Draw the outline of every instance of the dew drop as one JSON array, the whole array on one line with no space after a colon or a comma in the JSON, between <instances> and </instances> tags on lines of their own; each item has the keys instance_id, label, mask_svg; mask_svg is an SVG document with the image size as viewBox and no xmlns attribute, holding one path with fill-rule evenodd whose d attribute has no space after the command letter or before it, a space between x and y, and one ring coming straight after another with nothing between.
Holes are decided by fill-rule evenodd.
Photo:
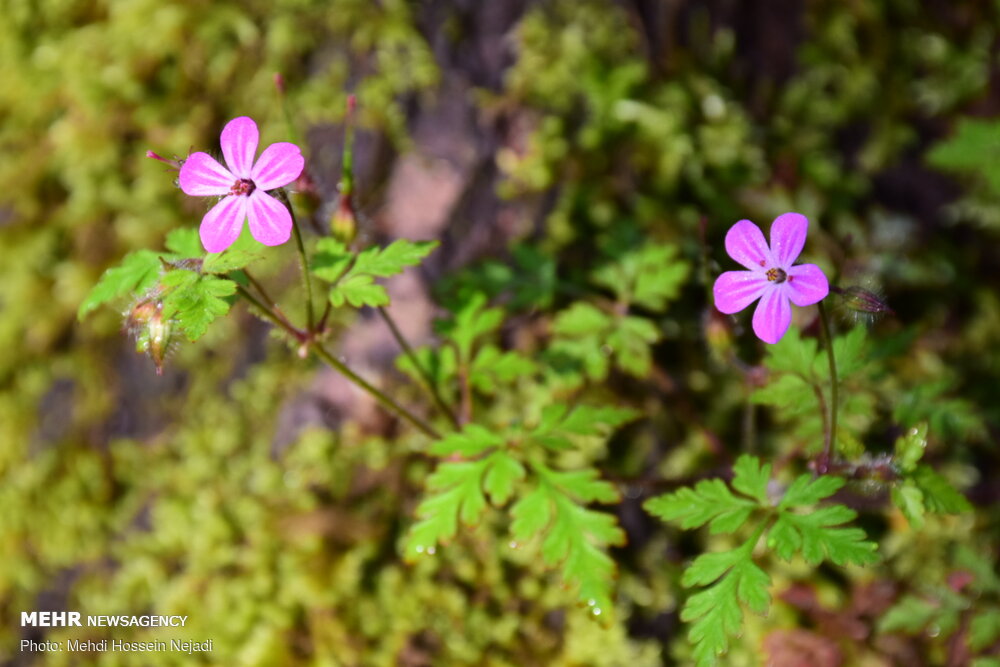
<instances>
[{"instance_id":1,"label":"dew drop","mask_svg":"<svg viewBox=\"0 0 1000 667\"><path fill-rule=\"evenodd\" d=\"M588 600L588 606L594 607L596 604L596 600L592 598Z\"/></svg>"},{"instance_id":2,"label":"dew drop","mask_svg":"<svg viewBox=\"0 0 1000 667\"><path fill-rule=\"evenodd\" d=\"M425 553L424 552L424 546L420 545L419 545L415 547L415 551L419 554Z\"/></svg>"},{"instance_id":3,"label":"dew drop","mask_svg":"<svg viewBox=\"0 0 1000 667\"><path fill-rule=\"evenodd\" d=\"M436 552L436 548L433 546L427 548L427 553L430 555L434 555Z\"/></svg>"},{"instance_id":4,"label":"dew drop","mask_svg":"<svg viewBox=\"0 0 1000 667\"><path fill-rule=\"evenodd\" d=\"M601 613L601 609L595 607L592 612L594 616L599 616Z\"/></svg>"},{"instance_id":5,"label":"dew drop","mask_svg":"<svg viewBox=\"0 0 1000 667\"><path fill-rule=\"evenodd\" d=\"M931 638L936 637L940 635L941 631L940 627L937 625L932 625L927 629L927 633Z\"/></svg>"},{"instance_id":6,"label":"dew drop","mask_svg":"<svg viewBox=\"0 0 1000 667\"><path fill-rule=\"evenodd\" d=\"M519 544L515 541L511 541L509 544L509 546L511 549L515 549L519 548Z\"/></svg>"}]
</instances>

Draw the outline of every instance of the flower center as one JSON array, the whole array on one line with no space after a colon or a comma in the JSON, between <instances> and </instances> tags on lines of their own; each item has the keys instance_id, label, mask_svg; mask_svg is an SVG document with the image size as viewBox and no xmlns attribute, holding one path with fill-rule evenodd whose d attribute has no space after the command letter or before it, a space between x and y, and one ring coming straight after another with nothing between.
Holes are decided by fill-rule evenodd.
<instances>
[{"instance_id":1,"label":"flower center","mask_svg":"<svg viewBox=\"0 0 1000 667\"><path fill-rule=\"evenodd\" d=\"M231 186L230 194L235 195L244 195L249 196L256 188L255 183L249 179L239 179Z\"/></svg>"},{"instance_id":2,"label":"flower center","mask_svg":"<svg viewBox=\"0 0 1000 667\"><path fill-rule=\"evenodd\" d=\"M787 275L783 269L779 268L770 268L766 274L768 281L774 282L778 284L785 282Z\"/></svg>"}]
</instances>

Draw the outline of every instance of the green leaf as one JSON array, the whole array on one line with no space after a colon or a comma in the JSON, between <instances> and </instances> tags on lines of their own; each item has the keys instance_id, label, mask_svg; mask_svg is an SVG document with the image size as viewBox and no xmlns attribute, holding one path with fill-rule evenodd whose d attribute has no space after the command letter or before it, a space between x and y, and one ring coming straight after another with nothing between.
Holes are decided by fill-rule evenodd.
<instances>
[{"instance_id":1,"label":"green leaf","mask_svg":"<svg viewBox=\"0 0 1000 667\"><path fill-rule=\"evenodd\" d=\"M209 253L205 256L202 268L203 273L221 274L239 270L246 267L263 256L262 247L245 229L238 239L228 248L220 253Z\"/></svg>"},{"instance_id":2,"label":"green leaf","mask_svg":"<svg viewBox=\"0 0 1000 667\"><path fill-rule=\"evenodd\" d=\"M745 523L754 509L758 507L756 502L732 494L728 487L719 479L701 480L694 488L684 487L675 492L648 500L644 505L646 511L666 522L676 522L684 529L697 528L708 523L711 533L732 533Z\"/></svg>"},{"instance_id":3,"label":"green leaf","mask_svg":"<svg viewBox=\"0 0 1000 667\"><path fill-rule=\"evenodd\" d=\"M346 303L354 307L368 306L373 307L384 306L390 303L389 296L384 287L375 283L375 278L383 278L397 274L409 266L415 265L437 246L437 242L412 242L399 239L385 248L371 247L354 256L342 242L327 238L317 243L317 250L312 263L312 272L322 279L332 283L328 298L333 306L341 307Z\"/></svg>"},{"instance_id":4,"label":"green leaf","mask_svg":"<svg viewBox=\"0 0 1000 667\"><path fill-rule=\"evenodd\" d=\"M537 370L537 366L534 361L514 351L501 352L499 348L493 345L486 345L476 353L469 370L469 381L478 390L491 395L496 392L499 386L515 382L520 379L534 374Z\"/></svg>"},{"instance_id":5,"label":"green leaf","mask_svg":"<svg viewBox=\"0 0 1000 667\"><path fill-rule=\"evenodd\" d=\"M789 560L798 550L809 564L817 565L825 559L839 565L849 564L863 565L877 562L876 544L868 541L863 530L853 527L838 527L853 520L856 516L855 512L840 504L820 508L808 514L797 514L783 511L769 532L768 544L782 559Z\"/></svg>"},{"instance_id":6,"label":"green leaf","mask_svg":"<svg viewBox=\"0 0 1000 667\"><path fill-rule=\"evenodd\" d=\"M651 345L658 341L660 337L660 331L653 323L646 319L633 316L623 316L606 336L605 343L612 352L619 367L626 372L636 377L641 378L648 376L652 365Z\"/></svg>"},{"instance_id":7,"label":"green leaf","mask_svg":"<svg viewBox=\"0 0 1000 667\"><path fill-rule=\"evenodd\" d=\"M802 338L798 329L792 327L777 344L768 346L765 364L769 369L778 372L790 373L805 378L810 378L818 355L818 345L816 340L812 338Z\"/></svg>"},{"instance_id":8,"label":"green leaf","mask_svg":"<svg viewBox=\"0 0 1000 667\"><path fill-rule=\"evenodd\" d=\"M388 305L390 301L388 294L383 286L374 283L374 278L369 275L358 275L352 274L338 282L329 292L329 299L333 306L340 307L347 303L355 307L367 306L374 307Z\"/></svg>"},{"instance_id":9,"label":"green leaf","mask_svg":"<svg viewBox=\"0 0 1000 667\"><path fill-rule=\"evenodd\" d=\"M903 514L912 528L919 531L924 525L925 506L923 500L923 492L909 481L896 485L891 488L891 498L893 503Z\"/></svg>"},{"instance_id":10,"label":"green leaf","mask_svg":"<svg viewBox=\"0 0 1000 667\"><path fill-rule=\"evenodd\" d=\"M912 595L906 595L884 614L878 623L879 632L893 632L900 631L911 634L915 634L919 632L937 617L940 610L939 606L928 601Z\"/></svg>"},{"instance_id":11,"label":"green leaf","mask_svg":"<svg viewBox=\"0 0 1000 667\"><path fill-rule=\"evenodd\" d=\"M354 260L354 255L349 251L344 243L333 238L326 237L319 240L316 245L316 252L313 257L312 266L312 272L318 277L330 283L334 283L345 275Z\"/></svg>"},{"instance_id":12,"label":"green leaf","mask_svg":"<svg viewBox=\"0 0 1000 667\"><path fill-rule=\"evenodd\" d=\"M812 505L823 499L831 496L844 485L845 481L841 477L823 476L813 479L810 475L801 475L792 482L779 505L779 509Z\"/></svg>"},{"instance_id":13,"label":"green leaf","mask_svg":"<svg viewBox=\"0 0 1000 667\"><path fill-rule=\"evenodd\" d=\"M436 241L411 242L400 238L384 248L371 247L358 254L356 262L352 272L366 274L376 277L388 277L402 272L406 267L418 265L431 252L440 244Z\"/></svg>"},{"instance_id":14,"label":"green leaf","mask_svg":"<svg viewBox=\"0 0 1000 667\"><path fill-rule=\"evenodd\" d=\"M116 298L127 295L140 294L154 285L162 269L160 256L151 250L141 250L125 256L120 266L110 268L104 272L99 281L91 290L79 307L77 315L80 320L97 307Z\"/></svg>"},{"instance_id":15,"label":"green leaf","mask_svg":"<svg viewBox=\"0 0 1000 667\"><path fill-rule=\"evenodd\" d=\"M1000 610L994 609L988 609L978 613L972 618L969 628L969 648L974 651L979 651L988 647L997 642L1000 637Z\"/></svg>"},{"instance_id":16,"label":"green leaf","mask_svg":"<svg viewBox=\"0 0 1000 667\"><path fill-rule=\"evenodd\" d=\"M630 408L623 408L611 406L591 406L583 405L575 408L560 422L554 428L568 433L580 435L598 435L605 436L620 426L638 417L640 413Z\"/></svg>"},{"instance_id":17,"label":"green leaf","mask_svg":"<svg viewBox=\"0 0 1000 667\"><path fill-rule=\"evenodd\" d=\"M516 543L524 543L542 534L542 556L545 563L553 567L561 566L563 579L576 590L578 598L588 604L593 615L605 614L611 611L610 591L615 572L615 563L602 549L607 546L624 544L625 536L614 516L583 507L577 502L615 502L619 496L612 486L596 478L596 471L556 472L536 463L532 467L539 476L539 485L519 500L512 509L514 519L511 529Z\"/></svg>"},{"instance_id":18,"label":"green leaf","mask_svg":"<svg viewBox=\"0 0 1000 667\"><path fill-rule=\"evenodd\" d=\"M188 340L192 342L203 336L211 322L228 312L231 303L223 298L235 294L237 287L235 282L210 275L200 275L192 271L175 270L166 273L160 282L167 290L163 300L163 317L177 319Z\"/></svg>"},{"instance_id":19,"label":"green leaf","mask_svg":"<svg viewBox=\"0 0 1000 667\"><path fill-rule=\"evenodd\" d=\"M742 548L730 552L738 555L728 572L713 585L689 597L681 612L681 620L691 624L687 635L694 648L694 656L698 665L714 665L717 658L729 650L730 639L740 634L743 622L743 610L741 602L757 613L765 614L769 608L770 596L768 591L770 584L770 577L752 561L750 550Z\"/></svg>"},{"instance_id":20,"label":"green leaf","mask_svg":"<svg viewBox=\"0 0 1000 667\"><path fill-rule=\"evenodd\" d=\"M486 508L486 499L481 488L482 477L489 463L485 460L466 462L442 462L427 480L428 493L415 510L419 521L411 527L404 541L404 557L411 561L423 554L434 554L437 545L453 538L457 532L459 521L467 525L477 523Z\"/></svg>"},{"instance_id":21,"label":"green leaf","mask_svg":"<svg viewBox=\"0 0 1000 667\"><path fill-rule=\"evenodd\" d=\"M450 434L433 444L430 450L433 454L440 456L446 456L458 454L464 457L472 457L482 453L488 449L506 444L504 438L499 434L478 424L471 423L464 426L460 432Z\"/></svg>"},{"instance_id":22,"label":"green leaf","mask_svg":"<svg viewBox=\"0 0 1000 667\"><path fill-rule=\"evenodd\" d=\"M599 334L610 328L613 322L612 318L596 307L588 303L582 302L576 302L569 308L557 314L553 322L553 332L558 336L578 337L582 336L591 337Z\"/></svg>"},{"instance_id":23,"label":"green leaf","mask_svg":"<svg viewBox=\"0 0 1000 667\"><path fill-rule=\"evenodd\" d=\"M183 258L197 258L201 257L203 251L198 231L193 228L182 228L170 231L167 236L165 242L165 247L171 252Z\"/></svg>"},{"instance_id":24,"label":"green leaf","mask_svg":"<svg viewBox=\"0 0 1000 667\"><path fill-rule=\"evenodd\" d=\"M523 465L504 451L495 451L487 459L487 469L484 480L484 487L493 505L498 506L506 504L513 494L516 483L524 478L526 473Z\"/></svg>"},{"instance_id":25,"label":"green leaf","mask_svg":"<svg viewBox=\"0 0 1000 667\"><path fill-rule=\"evenodd\" d=\"M467 363L471 360L473 347L478 339L495 331L501 325L504 315L502 309L486 307L487 300L484 294L476 294L463 304L455 314L453 320L438 322L438 332L451 339L455 346L460 360Z\"/></svg>"},{"instance_id":26,"label":"green leaf","mask_svg":"<svg viewBox=\"0 0 1000 667\"><path fill-rule=\"evenodd\" d=\"M658 312L664 310L668 302L676 298L690 270L689 263L677 258L677 247L670 244L646 243L619 256L615 261L596 270L592 275L593 280L598 284L612 290L619 302L639 305Z\"/></svg>"},{"instance_id":27,"label":"green leaf","mask_svg":"<svg viewBox=\"0 0 1000 667\"><path fill-rule=\"evenodd\" d=\"M968 174L977 178L983 178L996 195L1000 193L1000 120L960 119L955 134L950 138L934 147L927 155L928 162L933 166L945 170Z\"/></svg>"},{"instance_id":28,"label":"green leaf","mask_svg":"<svg viewBox=\"0 0 1000 667\"><path fill-rule=\"evenodd\" d=\"M764 505L768 504L767 488L771 472L771 464L762 465L756 457L744 454L738 458L733 467L734 475L732 485L734 489L758 501L759 504Z\"/></svg>"},{"instance_id":29,"label":"green leaf","mask_svg":"<svg viewBox=\"0 0 1000 667\"><path fill-rule=\"evenodd\" d=\"M914 471L919 461L923 456L927 445L927 423L922 423L910 429L905 435L898 437L895 443L895 461L901 470L907 473Z\"/></svg>"},{"instance_id":30,"label":"green leaf","mask_svg":"<svg viewBox=\"0 0 1000 667\"><path fill-rule=\"evenodd\" d=\"M972 511L972 506L965 497L950 484L948 480L926 465L917 465L911 476L912 481L923 494L925 507L929 511L935 513L957 514Z\"/></svg>"}]
</instances>

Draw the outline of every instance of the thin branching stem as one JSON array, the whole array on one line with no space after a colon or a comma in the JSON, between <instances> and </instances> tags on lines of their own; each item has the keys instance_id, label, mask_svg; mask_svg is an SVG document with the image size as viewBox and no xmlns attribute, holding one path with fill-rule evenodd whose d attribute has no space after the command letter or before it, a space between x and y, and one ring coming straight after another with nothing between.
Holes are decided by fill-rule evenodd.
<instances>
[{"instance_id":1,"label":"thin branching stem","mask_svg":"<svg viewBox=\"0 0 1000 667\"><path fill-rule=\"evenodd\" d=\"M394 338L430 392L435 403L441 412L458 428L460 424L457 417L444 400L439 391L436 383L428 372L418 360L414 351L385 307L380 306L376 309L391 332Z\"/></svg>"},{"instance_id":2,"label":"thin branching stem","mask_svg":"<svg viewBox=\"0 0 1000 667\"><path fill-rule=\"evenodd\" d=\"M313 305L313 298L311 277L308 259L305 250L301 231L292 205L286 191L282 188L277 190L282 201L288 210L293 224L293 230L300 262L306 294L307 330L311 336L316 333Z\"/></svg>"},{"instance_id":3,"label":"thin branching stem","mask_svg":"<svg viewBox=\"0 0 1000 667\"><path fill-rule=\"evenodd\" d=\"M837 421L839 400L839 381L831 332L828 313L823 302L819 301L818 306L821 325L821 333L827 353L831 388L829 406L829 419L827 423L826 436L824 440L824 447L817 465L817 472L824 474L829 467L836 443L837 433Z\"/></svg>"},{"instance_id":4,"label":"thin branching stem","mask_svg":"<svg viewBox=\"0 0 1000 667\"><path fill-rule=\"evenodd\" d=\"M310 349L313 353L358 386L370 394L385 407L407 421L423 433L434 439L440 439L441 435L430 425L397 403L391 398L359 376L343 363L335 357L320 344L313 344Z\"/></svg>"},{"instance_id":5,"label":"thin branching stem","mask_svg":"<svg viewBox=\"0 0 1000 667\"><path fill-rule=\"evenodd\" d=\"M314 354L343 375L349 380L374 397L380 404L410 423L423 433L434 439L440 439L440 435L435 429L358 375L341 361L337 359L319 343L313 342L308 349ZM260 311L263 316L301 342L309 338L310 334L300 330L278 317L273 310L258 299L243 286L237 285L238 293Z\"/></svg>"}]
</instances>

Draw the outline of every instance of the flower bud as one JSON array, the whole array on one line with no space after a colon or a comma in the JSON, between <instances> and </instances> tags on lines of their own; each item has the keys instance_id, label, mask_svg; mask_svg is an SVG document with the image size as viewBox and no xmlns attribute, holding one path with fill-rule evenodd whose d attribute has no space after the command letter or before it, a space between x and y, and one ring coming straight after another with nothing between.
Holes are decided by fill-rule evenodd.
<instances>
[{"instance_id":1,"label":"flower bud","mask_svg":"<svg viewBox=\"0 0 1000 667\"><path fill-rule=\"evenodd\" d=\"M175 330L174 321L163 317L163 302L156 298L149 298L140 301L128 312L125 325L127 334L134 339L137 353L146 354L155 362L157 375L162 375L164 360L170 348Z\"/></svg>"},{"instance_id":2,"label":"flower bud","mask_svg":"<svg viewBox=\"0 0 1000 667\"><path fill-rule=\"evenodd\" d=\"M333 237L349 245L354 239L357 233L357 224L352 202L349 195L342 193L340 197L335 211L330 219L330 230Z\"/></svg>"},{"instance_id":3,"label":"flower bud","mask_svg":"<svg viewBox=\"0 0 1000 667\"><path fill-rule=\"evenodd\" d=\"M843 305L855 319L872 321L885 314L894 314L893 310L885 303L884 298L873 290L854 285L844 288L833 288L832 290L840 296Z\"/></svg>"}]
</instances>

